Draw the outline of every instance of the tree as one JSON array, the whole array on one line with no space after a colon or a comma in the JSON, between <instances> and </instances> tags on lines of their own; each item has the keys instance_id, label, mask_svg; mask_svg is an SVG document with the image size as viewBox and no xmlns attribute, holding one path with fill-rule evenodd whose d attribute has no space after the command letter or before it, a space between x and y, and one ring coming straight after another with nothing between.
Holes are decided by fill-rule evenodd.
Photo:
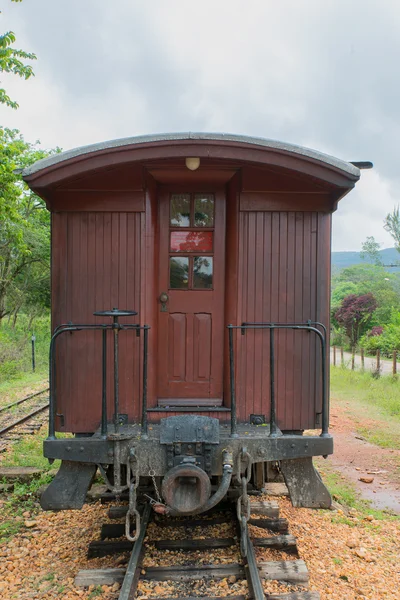
<instances>
[{"instance_id":1,"label":"tree","mask_svg":"<svg viewBox=\"0 0 400 600\"><path fill-rule=\"evenodd\" d=\"M363 242L361 251L360 256L363 260L366 259L366 260L370 259L372 263L378 265L383 266L383 263L379 253L380 251L380 245L373 236L367 237L365 242Z\"/></svg>"},{"instance_id":2,"label":"tree","mask_svg":"<svg viewBox=\"0 0 400 600\"><path fill-rule=\"evenodd\" d=\"M31 191L16 171L36 161L49 155L49 153L24 141L19 131L0 128L0 319L9 314L14 314L14 319L18 311L23 305L44 307L48 301L48 294L44 291L49 289L50 233L50 218L42 200Z\"/></svg>"},{"instance_id":3,"label":"tree","mask_svg":"<svg viewBox=\"0 0 400 600\"><path fill-rule=\"evenodd\" d=\"M16 40L14 32L8 31L0 36L0 72L12 73L22 78L27 79L34 75L32 66L28 64L24 64L23 60L34 60L37 58L35 54L16 49L12 45ZM4 89L0 87L0 103L4 104L12 108L18 108L18 104L9 97ZM19 2L22 0L11 0L14 2Z\"/></svg>"},{"instance_id":4,"label":"tree","mask_svg":"<svg viewBox=\"0 0 400 600\"><path fill-rule=\"evenodd\" d=\"M372 317L372 325L383 325L391 320L392 309L400 310L400 278L398 273L388 273L383 266L362 263L342 269L339 273L332 278L332 314L333 318L343 298L350 294L354 294L359 296L370 292L375 297L378 306Z\"/></svg>"},{"instance_id":5,"label":"tree","mask_svg":"<svg viewBox=\"0 0 400 600\"><path fill-rule=\"evenodd\" d=\"M346 297L343 301L340 307L335 314L335 318L339 324L344 328L349 339L352 350L356 347L358 341L363 333L367 330L371 320L371 317L377 306L377 302L372 294L370 293L360 296L352 294Z\"/></svg>"},{"instance_id":6,"label":"tree","mask_svg":"<svg viewBox=\"0 0 400 600\"><path fill-rule=\"evenodd\" d=\"M388 213L384 221L384 229L389 232L393 239L395 243L395 247L398 252L400 252L400 218L399 205L395 206L392 212Z\"/></svg>"}]
</instances>

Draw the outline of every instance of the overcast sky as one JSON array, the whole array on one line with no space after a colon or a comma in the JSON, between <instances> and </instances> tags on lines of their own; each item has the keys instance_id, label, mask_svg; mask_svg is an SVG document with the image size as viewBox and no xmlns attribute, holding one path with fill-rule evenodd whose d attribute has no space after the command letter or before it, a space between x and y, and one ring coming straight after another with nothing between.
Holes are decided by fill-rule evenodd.
<instances>
[{"instance_id":1,"label":"overcast sky","mask_svg":"<svg viewBox=\"0 0 400 600\"><path fill-rule=\"evenodd\" d=\"M366 237L372 235L385 247L393 246L391 237L383 229L383 218L400 200L400 80L398 74L400 51L400 3L396 0L242 0L146 0L33 0L24 0L21 4L3 0L0 18L0 31L13 30L17 37L16 46L36 53L35 78L25 82L2 74L1 85L21 107L15 111L0 105L0 125L19 128L27 141L40 140L45 147L59 146L65 149L109 139L147 133L182 131L206 131L240 133L287 141L321 150L346 160L372 160L375 170L362 172L362 179L355 190L341 202L334 216L333 250L358 250Z\"/></svg>"}]
</instances>

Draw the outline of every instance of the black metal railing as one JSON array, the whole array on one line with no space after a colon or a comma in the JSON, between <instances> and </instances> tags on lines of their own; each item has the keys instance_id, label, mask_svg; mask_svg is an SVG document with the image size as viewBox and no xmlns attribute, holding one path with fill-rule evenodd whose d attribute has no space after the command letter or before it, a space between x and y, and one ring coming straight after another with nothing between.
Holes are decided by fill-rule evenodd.
<instances>
[{"instance_id":1,"label":"black metal railing","mask_svg":"<svg viewBox=\"0 0 400 600\"><path fill-rule=\"evenodd\" d=\"M113 330L114 364L114 434L118 434L120 425L119 414L119 331L136 331L136 336L140 338L140 332L143 331L143 354L142 409L142 436L148 436L147 403L147 376L148 354L148 331L150 327L146 325L141 326L133 323L121 324L118 318L136 315L136 311L123 311L116 309L108 311L94 312L95 316L113 317L112 323L104 324L76 324L70 323L62 324L55 328L50 344L49 359L49 380L50 394L49 417L49 439L55 439L55 419L57 415L57 390L56 367L56 341L62 333L97 330L102 330L102 386L101 409L101 434L103 438L107 437L108 430L107 407L107 330Z\"/></svg>"},{"instance_id":2,"label":"black metal railing","mask_svg":"<svg viewBox=\"0 0 400 600\"><path fill-rule=\"evenodd\" d=\"M279 436L276 417L275 373L275 329L279 329L302 330L312 332L320 339L321 357L322 414L322 426L321 437L330 437L329 430L329 405L327 389L326 364L326 339L327 331L325 325L319 322L309 320L304 323L284 323L244 322L239 326L228 325L229 347L230 383L231 417L231 437L237 437L237 409L236 404L234 347L233 330L241 330L241 334L244 336L247 330L270 330L270 335L269 339L270 345L270 359L269 363L270 371L270 436L275 437Z\"/></svg>"}]
</instances>

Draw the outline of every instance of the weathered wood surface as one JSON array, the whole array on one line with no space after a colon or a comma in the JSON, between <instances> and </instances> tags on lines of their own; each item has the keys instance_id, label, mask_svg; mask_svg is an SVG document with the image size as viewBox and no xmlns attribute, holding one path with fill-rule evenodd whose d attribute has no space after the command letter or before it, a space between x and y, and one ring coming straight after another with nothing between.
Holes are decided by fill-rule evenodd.
<instances>
[{"instance_id":1,"label":"weathered wood surface","mask_svg":"<svg viewBox=\"0 0 400 600\"><path fill-rule=\"evenodd\" d=\"M35 467L0 467L0 480L4 480L7 482L12 482L16 481L27 482L34 478L39 478L42 474L42 470Z\"/></svg>"},{"instance_id":2,"label":"weathered wood surface","mask_svg":"<svg viewBox=\"0 0 400 600\"><path fill-rule=\"evenodd\" d=\"M90 542L88 549L87 556L88 559L98 557L102 557L110 555L115 554L131 551L133 547L133 543L126 539L119 541L96 541Z\"/></svg>"},{"instance_id":3,"label":"weathered wood surface","mask_svg":"<svg viewBox=\"0 0 400 600\"><path fill-rule=\"evenodd\" d=\"M262 492L270 496L288 496L289 494L286 484L281 482L273 482L269 483L266 483L264 486Z\"/></svg>"},{"instance_id":4,"label":"weathered wood surface","mask_svg":"<svg viewBox=\"0 0 400 600\"><path fill-rule=\"evenodd\" d=\"M279 518L279 506L277 502L273 501L252 501L250 505L251 507L251 514L258 515L267 516L271 518Z\"/></svg>"},{"instance_id":5,"label":"weathered wood surface","mask_svg":"<svg viewBox=\"0 0 400 600\"><path fill-rule=\"evenodd\" d=\"M301 586L308 587L309 579L309 575L307 567L303 560L293 560L291 561L259 561L258 565L260 572L262 578L272 580L282 581Z\"/></svg>"},{"instance_id":6,"label":"weathered wood surface","mask_svg":"<svg viewBox=\"0 0 400 600\"><path fill-rule=\"evenodd\" d=\"M235 544L235 540L232 538L211 538L209 539L179 540L159 540L154 542L155 547L160 550L172 550L191 551L202 550L231 547Z\"/></svg>"},{"instance_id":7,"label":"weathered wood surface","mask_svg":"<svg viewBox=\"0 0 400 600\"><path fill-rule=\"evenodd\" d=\"M172 597L174 598L168 597L162 597L162 600L200 600L198 599L201 598L201 600L222 600L221 596L216 597L204 596L189 596L191 597L186 596L184 597ZM238 595L240 596L229 596L229 600L246 600L246 596L242 595ZM152 600L161 600L155 597L152 597Z\"/></svg>"},{"instance_id":8,"label":"weathered wood surface","mask_svg":"<svg viewBox=\"0 0 400 600\"><path fill-rule=\"evenodd\" d=\"M215 579L222 579L233 575L237 577L244 578L244 568L235 562L229 565L211 565L191 566L153 567L144 569L145 573L142 572L142 578L148 580L164 581L169 580L173 581L190 580Z\"/></svg>"},{"instance_id":9,"label":"weathered wood surface","mask_svg":"<svg viewBox=\"0 0 400 600\"><path fill-rule=\"evenodd\" d=\"M262 519L250 518L248 522L250 524L262 528L268 529L271 531L282 533L288 533L288 523L287 519L283 518L276 518Z\"/></svg>"},{"instance_id":10,"label":"weathered wood surface","mask_svg":"<svg viewBox=\"0 0 400 600\"><path fill-rule=\"evenodd\" d=\"M320 600L320 596L319 592L293 592L295 593L283 594L274 594L266 596L267 600Z\"/></svg>"},{"instance_id":11,"label":"weathered wood surface","mask_svg":"<svg viewBox=\"0 0 400 600\"><path fill-rule=\"evenodd\" d=\"M292 535L288 534L286 535L279 535L263 538L252 538L253 546L258 547L267 547L277 549L289 549L293 550L296 549L296 538Z\"/></svg>"},{"instance_id":12,"label":"weathered wood surface","mask_svg":"<svg viewBox=\"0 0 400 600\"><path fill-rule=\"evenodd\" d=\"M75 578L75 586L80 587L87 587L91 585L106 585L110 586L116 583L120 583L123 581L125 574L125 569L119 568L105 568L103 569L96 569L82 570L78 572Z\"/></svg>"}]
</instances>

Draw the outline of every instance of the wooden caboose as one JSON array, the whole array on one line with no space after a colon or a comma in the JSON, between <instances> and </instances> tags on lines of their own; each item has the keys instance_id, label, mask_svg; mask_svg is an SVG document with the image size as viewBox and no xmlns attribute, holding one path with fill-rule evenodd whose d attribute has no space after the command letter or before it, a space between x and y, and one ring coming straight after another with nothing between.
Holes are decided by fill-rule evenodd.
<instances>
[{"instance_id":1,"label":"wooden caboose","mask_svg":"<svg viewBox=\"0 0 400 600\"><path fill-rule=\"evenodd\" d=\"M212 446L206 469L209 478L222 472L221 448L228 445L233 454L233 472L239 476L236 457L246 447L254 464L280 460L297 504L327 504L326 496L315 483L314 500L301 498L290 483L290 465L311 464L312 456L332 453L332 438L328 435L327 358L330 285L331 218L339 200L351 190L361 174L356 166L316 151L284 143L238 135L182 133L128 138L85 147L49 157L24 170L24 180L45 202L52 215L52 326L111 324L103 338L109 349L102 374L102 334L96 329L74 330L59 336L53 359L52 385L57 389L53 403L53 428L44 448L48 458L63 458L65 479L79 464L115 463L114 444L118 443L123 456L134 445L141 475L150 470L161 477L178 464L174 437L163 444L165 423L191 431L196 420L198 431L191 441ZM131 327L118 332L118 366L113 358L111 318L93 314L117 307L138 313L115 320ZM75 506L71 498L57 504L55 491L47 507ZM209 439L203 431L218 418L218 433ZM74 432L75 440L57 439L54 431ZM323 435L302 437L303 430L322 428ZM235 405L235 431L229 436L233 401ZM143 409L151 426L143 437ZM158 456L149 464L150 443ZM118 371L117 393L114 385L115 367ZM275 334L271 366L271 335ZM189 443L190 432L180 442Z\"/></svg>"}]
</instances>

